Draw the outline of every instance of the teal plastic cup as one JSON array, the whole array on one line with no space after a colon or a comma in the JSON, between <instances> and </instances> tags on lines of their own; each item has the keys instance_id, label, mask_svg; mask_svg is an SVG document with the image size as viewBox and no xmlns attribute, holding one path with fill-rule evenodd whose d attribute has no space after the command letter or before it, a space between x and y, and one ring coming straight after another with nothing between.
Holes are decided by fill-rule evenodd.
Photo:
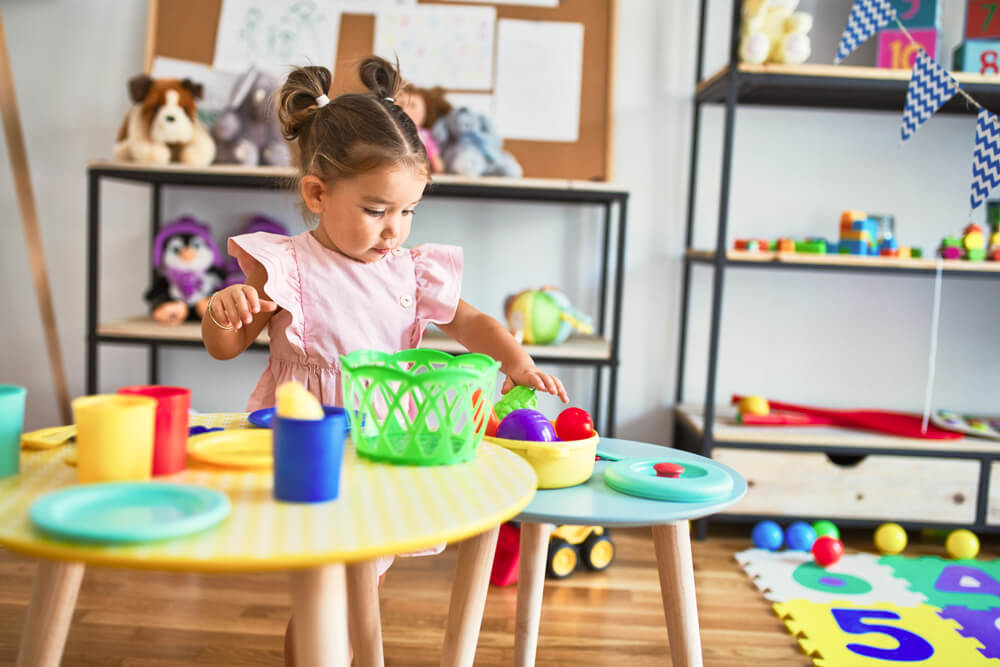
<instances>
[{"instance_id":1,"label":"teal plastic cup","mask_svg":"<svg viewBox=\"0 0 1000 667\"><path fill-rule=\"evenodd\" d=\"M0 478L14 475L19 472L20 450L20 439L22 431L25 406L26 391L24 387L12 385L0 385Z\"/></svg>"}]
</instances>

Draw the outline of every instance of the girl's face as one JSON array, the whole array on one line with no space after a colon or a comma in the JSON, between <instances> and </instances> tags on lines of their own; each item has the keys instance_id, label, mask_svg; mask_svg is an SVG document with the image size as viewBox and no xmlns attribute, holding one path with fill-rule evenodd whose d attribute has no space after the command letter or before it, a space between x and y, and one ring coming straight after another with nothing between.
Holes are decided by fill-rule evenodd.
<instances>
[{"instance_id":1,"label":"girl's face","mask_svg":"<svg viewBox=\"0 0 1000 667\"><path fill-rule=\"evenodd\" d=\"M418 170L399 166L389 166L327 184L317 177L309 175L302 178L301 190L307 206L311 211L320 215L320 224L313 233L322 244L350 258L366 263L378 261L405 242L409 235L415 206L420 202L426 183L426 176Z\"/></svg>"}]
</instances>

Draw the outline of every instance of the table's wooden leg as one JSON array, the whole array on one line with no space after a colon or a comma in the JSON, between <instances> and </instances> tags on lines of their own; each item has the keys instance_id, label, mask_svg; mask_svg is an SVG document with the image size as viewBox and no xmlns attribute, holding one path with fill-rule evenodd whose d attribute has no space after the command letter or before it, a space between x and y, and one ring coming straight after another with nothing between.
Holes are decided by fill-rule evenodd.
<instances>
[{"instance_id":1,"label":"table's wooden leg","mask_svg":"<svg viewBox=\"0 0 1000 667\"><path fill-rule=\"evenodd\" d=\"M339 563L290 572L290 581L294 627L293 638L296 664L311 667L347 667L349 663L349 646L348 641L345 566Z\"/></svg>"},{"instance_id":2,"label":"table's wooden leg","mask_svg":"<svg viewBox=\"0 0 1000 667\"><path fill-rule=\"evenodd\" d=\"M441 664L449 667L472 666L475 654L489 583L489 576L494 556L499 530L499 524L477 536L470 538L459 545L456 573L452 588L449 613Z\"/></svg>"},{"instance_id":3,"label":"table's wooden leg","mask_svg":"<svg viewBox=\"0 0 1000 667\"><path fill-rule=\"evenodd\" d=\"M658 565L662 602L665 614L673 667L702 667L702 656L690 536L690 523L685 520L673 524L652 526L652 533Z\"/></svg>"},{"instance_id":4,"label":"table's wooden leg","mask_svg":"<svg viewBox=\"0 0 1000 667\"><path fill-rule=\"evenodd\" d=\"M348 565L346 569L349 619L348 625L351 644L354 651L355 661L359 667L383 667L384 659L380 619L378 580L375 559Z\"/></svg>"},{"instance_id":5,"label":"table's wooden leg","mask_svg":"<svg viewBox=\"0 0 1000 667\"><path fill-rule=\"evenodd\" d=\"M518 572L514 662L516 667L532 667L535 661L546 570L549 537L555 525L522 522L520 529L520 546Z\"/></svg>"},{"instance_id":6,"label":"table's wooden leg","mask_svg":"<svg viewBox=\"0 0 1000 667\"><path fill-rule=\"evenodd\" d=\"M33 584L32 596L21 641L16 666L21 667L59 667L85 567L84 563L41 560Z\"/></svg>"}]
</instances>

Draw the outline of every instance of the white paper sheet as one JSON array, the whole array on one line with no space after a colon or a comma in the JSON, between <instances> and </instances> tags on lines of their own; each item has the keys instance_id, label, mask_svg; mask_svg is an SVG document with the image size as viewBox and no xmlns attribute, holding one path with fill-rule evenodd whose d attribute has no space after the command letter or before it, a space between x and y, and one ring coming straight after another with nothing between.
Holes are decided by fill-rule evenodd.
<instances>
[{"instance_id":1,"label":"white paper sheet","mask_svg":"<svg viewBox=\"0 0 1000 667\"><path fill-rule=\"evenodd\" d=\"M198 102L199 110L214 112L220 111L228 105L233 85L239 75L237 72L222 71L200 63L164 57L156 57L153 62L151 74L154 78L188 78L203 86L203 99Z\"/></svg>"},{"instance_id":2,"label":"white paper sheet","mask_svg":"<svg viewBox=\"0 0 1000 667\"><path fill-rule=\"evenodd\" d=\"M450 92L445 95L446 99L454 108L465 107L485 115L492 120L494 117L494 99L491 94L473 93L452 93Z\"/></svg>"},{"instance_id":3,"label":"white paper sheet","mask_svg":"<svg viewBox=\"0 0 1000 667\"><path fill-rule=\"evenodd\" d=\"M382 10L408 8L416 6L418 0L332 0L335 4L337 9L344 13L359 14L374 14Z\"/></svg>"},{"instance_id":4,"label":"white paper sheet","mask_svg":"<svg viewBox=\"0 0 1000 667\"><path fill-rule=\"evenodd\" d=\"M475 2L482 3L489 3L497 5L517 5L541 7L558 7L560 0L447 0L445 1L456 2L471 3Z\"/></svg>"},{"instance_id":5,"label":"white paper sheet","mask_svg":"<svg viewBox=\"0 0 1000 667\"><path fill-rule=\"evenodd\" d=\"M380 12L376 15L374 53L393 61L398 56L403 78L419 86L430 87L438 85L451 89L486 90L492 87L494 37L496 18L495 7L455 7L436 5L420 5L411 10Z\"/></svg>"},{"instance_id":6,"label":"white paper sheet","mask_svg":"<svg viewBox=\"0 0 1000 667\"><path fill-rule=\"evenodd\" d=\"M219 22L213 64L217 69L242 71L252 64L282 75L292 65L319 65L332 68L335 60L340 28L340 12L335 0L223 0Z\"/></svg>"},{"instance_id":7,"label":"white paper sheet","mask_svg":"<svg viewBox=\"0 0 1000 667\"><path fill-rule=\"evenodd\" d=\"M581 23L532 21L504 19L499 21L497 33L497 77L495 89L495 122L503 138L545 141L576 142L579 134L584 29Z\"/></svg>"}]
</instances>

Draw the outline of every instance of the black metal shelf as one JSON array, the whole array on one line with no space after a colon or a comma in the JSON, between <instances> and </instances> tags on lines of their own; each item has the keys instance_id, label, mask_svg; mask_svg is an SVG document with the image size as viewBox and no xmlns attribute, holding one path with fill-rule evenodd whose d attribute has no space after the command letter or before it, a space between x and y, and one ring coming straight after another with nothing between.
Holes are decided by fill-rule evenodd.
<instances>
[{"instance_id":1,"label":"black metal shelf","mask_svg":"<svg viewBox=\"0 0 1000 667\"><path fill-rule=\"evenodd\" d=\"M784 66L780 65L750 65L741 63L735 68L724 66L714 75L698 84L695 99L699 104L726 104L735 86L735 103L740 105L771 106L867 111L891 111L901 115L904 108L910 76L909 70L894 70L869 67L854 67L823 65ZM987 108L1000 109L1000 77L956 72L953 75L967 92ZM977 113L976 109L960 96L954 96L938 113Z\"/></svg>"},{"instance_id":2,"label":"black metal shelf","mask_svg":"<svg viewBox=\"0 0 1000 667\"><path fill-rule=\"evenodd\" d=\"M592 414L601 431L613 436L615 429L624 269L628 192L607 183L556 179L468 178L438 174L424 193L427 198L458 199L587 205L599 207L603 212L596 337L584 340L571 339L563 346L532 348L533 358L540 363L588 368L595 372ZM164 187L223 188L281 191L291 189L297 176L292 168L251 168L232 166L196 168L175 165L149 166L107 161L95 161L88 164L88 254L86 387L88 393L96 393L98 381L98 347L103 344L144 345L148 350L148 383L157 383L159 374L159 349L164 348L198 348L202 346L199 332L170 335L149 329L148 323L134 322L110 331L99 322L100 234L100 212L101 182L106 180L139 183L150 186L150 238L155 238L162 221L162 191ZM425 346L454 351L450 341L437 343L431 336ZM257 340L251 348L266 349L266 343ZM608 384L604 392L605 374Z\"/></svg>"}]
</instances>

